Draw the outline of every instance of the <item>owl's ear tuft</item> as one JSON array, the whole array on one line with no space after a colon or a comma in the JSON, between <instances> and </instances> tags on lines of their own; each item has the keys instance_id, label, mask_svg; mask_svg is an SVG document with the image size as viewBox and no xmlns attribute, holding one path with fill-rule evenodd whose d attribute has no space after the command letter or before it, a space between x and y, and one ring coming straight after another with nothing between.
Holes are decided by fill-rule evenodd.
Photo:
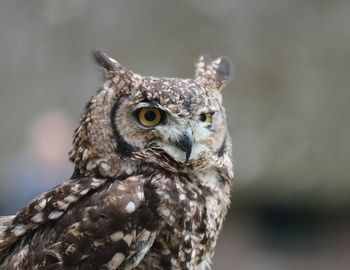
<instances>
[{"instance_id":1,"label":"owl's ear tuft","mask_svg":"<svg viewBox=\"0 0 350 270\"><path fill-rule=\"evenodd\" d=\"M212 88L218 90L222 90L228 83L231 80L233 72L233 67L230 61L223 57L218 58L215 60L211 59L208 54L203 54L199 59L195 65L196 69L195 75L195 79L199 82L206 87Z\"/></svg>"},{"instance_id":2,"label":"owl's ear tuft","mask_svg":"<svg viewBox=\"0 0 350 270\"><path fill-rule=\"evenodd\" d=\"M216 76L217 80L223 81L230 80L232 77L233 70L231 62L228 59L224 58L220 58L216 61L219 61L217 69Z\"/></svg>"},{"instance_id":3,"label":"owl's ear tuft","mask_svg":"<svg viewBox=\"0 0 350 270\"><path fill-rule=\"evenodd\" d=\"M142 77L130 70L126 68L120 64L114 59L110 57L105 53L98 50L92 50L92 56L96 63L103 68L104 68L104 75L109 78L112 77L118 77L118 81L123 79L123 83L124 83L130 86L137 86L141 83L142 79Z\"/></svg>"},{"instance_id":4,"label":"owl's ear tuft","mask_svg":"<svg viewBox=\"0 0 350 270\"><path fill-rule=\"evenodd\" d=\"M114 70L117 65L119 65L117 61L110 57L105 53L95 49L92 49L91 52L93 58L96 63L100 66L107 70L112 71Z\"/></svg>"}]
</instances>

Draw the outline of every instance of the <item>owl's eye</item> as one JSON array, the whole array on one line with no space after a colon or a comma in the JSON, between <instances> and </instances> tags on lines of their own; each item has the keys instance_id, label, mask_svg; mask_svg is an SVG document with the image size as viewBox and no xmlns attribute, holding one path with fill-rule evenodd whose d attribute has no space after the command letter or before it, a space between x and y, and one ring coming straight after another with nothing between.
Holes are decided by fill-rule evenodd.
<instances>
[{"instance_id":1,"label":"owl's eye","mask_svg":"<svg viewBox=\"0 0 350 270\"><path fill-rule=\"evenodd\" d=\"M162 113L158 108L144 107L146 108L142 108L136 111L136 116L138 120L143 126L148 127L153 127L161 123L161 122L164 118L164 113Z\"/></svg>"},{"instance_id":2,"label":"owl's eye","mask_svg":"<svg viewBox=\"0 0 350 270\"><path fill-rule=\"evenodd\" d=\"M201 114L200 115L199 121L200 119L200 121L205 123L207 125L211 125L212 123L212 117L213 113L203 113Z\"/></svg>"}]
</instances>

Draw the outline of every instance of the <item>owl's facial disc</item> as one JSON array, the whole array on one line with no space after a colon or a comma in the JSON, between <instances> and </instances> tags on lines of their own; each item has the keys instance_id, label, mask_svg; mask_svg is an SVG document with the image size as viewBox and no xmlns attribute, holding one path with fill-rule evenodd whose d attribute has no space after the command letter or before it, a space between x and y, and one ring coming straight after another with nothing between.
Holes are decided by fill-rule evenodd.
<instances>
[{"instance_id":1,"label":"owl's facial disc","mask_svg":"<svg viewBox=\"0 0 350 270\"><path fill-rule=\"evenodd\" d=\"M192 129L189 124L184 126L179 124L179 122L174 119L170 112L166 112L155 105L150 103L142 102L135 107L133 113L136 121L141 129L151 130L155 130L159 132L161 138L161 142L158 141L157 144L170 154L173 158L178 159L179 154L174 154L174 151L170 150L170 148L176 148L175 152L182 151L180 160L183 160L182 156L184 155L185 162L187 162L191 156L192 150L193 133Z\"/></svg>"},{"instance_id":2,"label":"owl's facial disc","mask_svg":"<svg viewBox=\"0 0 350 270\"><path fill-rule=\"evenodd\" d=\"M180 81L184 84L183 88L169 87L173 81L162 78L162 84L152 82L151 86L147 85L147 90L141 94L135 95L135 99L120 97L116 109L113 120L115 124L116 136L119 140L117 143L120 149L127 144L129 152L146 151L143 153L154 153L154 151L159 151L161 156L165 152L173 159L181 163L193 164L193 162L199 158L203 157L205 153L215 154L220 148L224 141L225 128L224 113L221 108L221 104L220 95L208 94L204 89L194 85L192 90L188 85L189 81ZM186 86L191 90L186 91L181 89L187 89ZM153 149L149 152L148 149Z\"/></svg>"},{"instance_id":3,"label":"owl's facial disc","mask_svg":"<svg viewBox=\"0 0 350 270\"><path fill-rule=\"evenodd\" d=\"M208 141L214 130L214 110L208 110L208 109L203 112L199 112L194 115L184 118L174 115L170 115L166 124L156 127L160 134L162 139L159 142L159 146L172 157L176 160L181 162L186 163L190 160L195 159L198 155L204 151L211 151Z\"/></svg>"}]
</instances>

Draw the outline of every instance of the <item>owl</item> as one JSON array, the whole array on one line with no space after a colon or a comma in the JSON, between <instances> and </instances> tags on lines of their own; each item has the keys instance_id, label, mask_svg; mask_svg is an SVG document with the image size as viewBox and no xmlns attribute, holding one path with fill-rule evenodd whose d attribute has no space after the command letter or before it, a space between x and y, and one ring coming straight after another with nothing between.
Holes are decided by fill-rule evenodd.
<instances>
[{"instance_id":1,"label":"owl","mask_svg":"<svg viewBox=\"0 0 350 270\"><path fill-rule=\"evenodd\" d=\"M40 269L44 270L65 269L131 269L144 270L183 269L200 270L209 269L219 233L230 203L230 187L233 171L231 156L231 142L227 129L221 91L230 80L231 66L226 58L211 59L207 56L201 56L195 66L195 79L164 78L139 75L124 67L106 54L96 50L91 53L103 72L104 81L99 91L88 102L73 136L73 148L69 154L75 168L71 178L54 188L38 196L15 215L0 218L0 269Z\"/></svg>"}]
</instances>

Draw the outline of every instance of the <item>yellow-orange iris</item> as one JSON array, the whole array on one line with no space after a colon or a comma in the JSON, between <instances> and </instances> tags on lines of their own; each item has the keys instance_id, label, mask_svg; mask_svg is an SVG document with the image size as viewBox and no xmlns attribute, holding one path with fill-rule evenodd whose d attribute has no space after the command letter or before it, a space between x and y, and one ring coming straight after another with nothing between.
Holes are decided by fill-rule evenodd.
<instances>
[{"instance_id":1,"label":"yellow-orange iris","mask_svg":"<svg viewBox=\"0 0 350 270\"><path fill-rule=\"evenodd\" d=\"M212 113L204 113L200 116L200 120L206 124L207 125L211 125L212 123Z\"/></svg>"},{"instance_id":2,"label":"yellow-orange iris","mask_svg":"<svg viewBox=\"0 0 350 270\"><path fill-rule=\"evenodd\" d=\"M161 120L161 114L160 110L156 108L151 108L147 107L139 110L138 117L139 122L144 126L147 127L153 127L159 124Z\"/></svg>"}]
</instances>

